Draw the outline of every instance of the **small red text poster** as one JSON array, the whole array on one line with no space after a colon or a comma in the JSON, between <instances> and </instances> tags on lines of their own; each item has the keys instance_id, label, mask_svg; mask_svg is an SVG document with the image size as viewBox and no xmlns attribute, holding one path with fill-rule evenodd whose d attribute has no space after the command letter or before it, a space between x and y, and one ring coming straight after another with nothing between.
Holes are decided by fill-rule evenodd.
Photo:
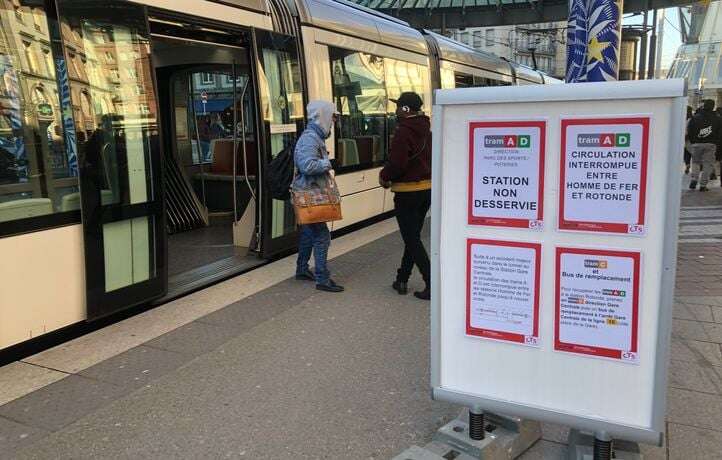
<instances>
[{"instance_id":1,"label":"small red text poster","mask_svg":"<svg viewBox=\"0 0 722 460\"><path fill-rule=\"evenodd\" d=\"M650 118L646 117L619 118L561 119L561 144L559 228L563 230L589 231L631 234L643 234L645 230L645 211Z\"/></svg>"},{"instance_id":2,"label":"small red text poster","mask_svg":"<svg viewBox=\"0 0 722 460\"><path fill-rule=\"evenodd\" d=\"M467 300L466 331L468 335L538 347L539 341L539 321L541 245L536 243L475 239L467 239Z\"/></svg>"},{"instance_id":3,"label":"small red text poster","mask_svg":"<svg viewBox=\"0 0 722 460\"><path fill-rule=\"evenodd\" d=\"M479 225L526 228L541 230L543 217L544 161L545 154L546 122L542 120L534 121L504 121L470 122L469 127L469 147L468 224Z\"/></svg>"},{"instance_id":4,"label":"small red text poster","mask_svg":"<svg viewBox=\"0 0 722 460\"><path fill-rule=\"evenodd\" d=\"M640 260L640 252L556 247L555 350L620 360L634 363L638 363L638 331Z\"/></svg>"}]
</instances>

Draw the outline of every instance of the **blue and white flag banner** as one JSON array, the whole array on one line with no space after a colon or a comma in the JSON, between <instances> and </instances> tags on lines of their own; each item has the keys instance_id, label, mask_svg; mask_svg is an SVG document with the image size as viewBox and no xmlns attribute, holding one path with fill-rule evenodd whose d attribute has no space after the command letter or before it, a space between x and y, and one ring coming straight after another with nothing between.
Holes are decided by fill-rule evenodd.
<instances>
[{"instance_id":1,"label":"blue and white flag banner","mask_svg":"<svg viewBox=\"0 0 722 460\"><path fill-rule=\"evenodd\" d=\"M587 0L570 0L569 7L569 13L567 33L567 63L566 82L575 82L584 81L586 74L587 32Z\"/></svg>"},{"instance_id":2,"label":"blue and white flag banner","mask_svg":"<svg viewBox=\"0 0 722 460\"><path fill-rule=\"evenodd\" d=\"M567 36L568 40L567 75L566 82L576 82L613 81L618 79L621 36L622 15L622 0L570 0L570 9L568 31Z\"/></svg>"},{"instance_id":3,"label":"blue and white flag banner","mask_svg":"<svg viewBox=\"0 0 722 460\"><path fill-rule=\"evenodd\" d=\"M28 175L27 161L23 133L23 123L21 105L21 91L17 74L11 56L0 53L0 77L3 81L4 92L0 93L0 116L5 117L8 121L12 131L11 136L0 137L0 144L4 150L11 153L15 158L19 166L17 173L21 181L27 179Z\"/></svg>"}]
</instances>

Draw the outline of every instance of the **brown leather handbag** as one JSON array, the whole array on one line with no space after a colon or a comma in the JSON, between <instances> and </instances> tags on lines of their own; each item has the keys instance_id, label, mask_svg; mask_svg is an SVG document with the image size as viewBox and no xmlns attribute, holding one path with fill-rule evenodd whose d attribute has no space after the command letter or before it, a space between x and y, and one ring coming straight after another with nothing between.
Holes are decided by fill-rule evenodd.
<instances>
[{"instance_id":1,"label":"brown leather handbag","mask_svg":"<svg viewBox=\"0 0 722 460\"><path fill-rule=\"evenodd\" d=\"M326 187L308 190L292 191L292 201L296 217L296 222L300 225L316 223L336 221L342 219L341 202L340 194L334 179L329 175Z\"/></svg>"}]
</instances>

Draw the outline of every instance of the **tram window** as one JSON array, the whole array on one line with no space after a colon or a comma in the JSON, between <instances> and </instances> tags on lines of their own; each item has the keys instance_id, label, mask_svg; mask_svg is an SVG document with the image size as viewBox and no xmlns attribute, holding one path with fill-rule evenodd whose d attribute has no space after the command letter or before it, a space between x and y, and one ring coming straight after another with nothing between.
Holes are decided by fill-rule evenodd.
<instances>
[{"instance_id":1,"label":"tram window","mask_svg":"<svg viewBox=\"0 0 722 460\"><path fill-rule=\"evenodd\" d=\"M455 89L455 78L454 71L450 69L441 69L441 89Z\"/></svg>"},{"instance_id":2,"label":"tram window","mask_svg":"<svg viewBox=\"0 0 722 460\"><path fill-rule=\"evenodd\" d=\"M461 88L474 87L474 77L468 74L457 72L455 74L455 88Z\"/></svg>"},{"instance_id":3,"label":"tram window","mask_svg":"<svg viewBox=\"0 0 722 460\"><path fill-rule=\"evenodd\" d=\"M501 86L507 86L511 85L511 82L493 78L487 77L474 76L474 86L477 87Z\"/></svg>"},{"instance_id":4,"label":"tram window","mask_svg":"<svg viewBox=\"0 0 722 460\"><path fill-rule=\"evenodd\" d=\"M336 158L340 164L339 172L344 172L371 167L380 164L386 156L387 122L387 96L384 67L384 59L373 55L330 47L329 49L333 86L333 99L340 116L336 126Z\"/></svg>"},{"instance_id":5,"label":"tram window","mask_svg":"<svg viewBox=\"0 0 722 460\"><path fill-rule=\"evenodd\" d=\"M150 158L157 136L157 111L149 59L150 43L145 31L145 19L131 15L123 19L103 19L73 14L61 18L63 39L74 44L74 52L68 51L68 60L73 63L77 77L70 81L73 106L81 109L75 120L79 154L98 176L102 190L103 204L133 204L144 203L153 199L153 191L150 186ZM101 76L94 85L92 81L99 72ZM139 93L133 89L141 87L145 90Z\"/></svg>"},{"instance_id":6,"label":"tram window","mask_svg":"<svg viewBox=\"0 0 722 460\"><path fill-rule=\"evenodd\" d=\"M386 85L387 95L389 99L397 99L402 92L412 91L420 95L424 103L423 109L428 113L431 109L426 96L430 91L430 81L427 67L417 64L388 58L384 58L384 65L386 80ZM391 141L396 128L396 104L388 100L387 105L388 120L387 123L387 130L389 138L387 145L391 145ZM386 155L384 151L380 151L378 157L374 157L375 160L386 161Z\"/></svg>"},{"instance_id":7,"label":"tram window","mask_svg":"<svg viewBox=\"0 0 722 460\"><path fill-rule=\"evenodd\" d=\"M58 43L58 37L52 36L44 8L33 2L33 10L22 1L0 2L0 30L7 31L3 36L8 42L0 50L0 224L0 234L11 234L15 229L38 230L57 223L52 215L72 210L73 197L78 193L78 163L73 144L66 141L72 138L64 129L62 104L57 92L58 82L52 52L46 47L48 43ZM10 225L11 221L24 223Z\"/></svg>"}]
</instances>

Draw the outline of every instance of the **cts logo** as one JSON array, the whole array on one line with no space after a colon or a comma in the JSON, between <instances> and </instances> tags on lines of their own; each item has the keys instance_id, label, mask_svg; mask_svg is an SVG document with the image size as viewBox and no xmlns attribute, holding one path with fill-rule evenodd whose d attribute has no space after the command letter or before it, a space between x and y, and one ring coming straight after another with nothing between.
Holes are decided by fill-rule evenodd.
<instances>
[{"instance_id":1,"label":"cts logo","mask_svg":"<svg viewBox=\"0 0 722 460\"><path fill-rule=\"evenodd\" d=\"M587 268L602 269L606 269L608 266L608 262L607 260L585 259L584 262L584 267Z\"/></svg>"},{"instance_id":2,"label":"cts logo","mask_svg":"<svg viewBox=\"0 0 722 460\"><path fill-rule=\"evenodd\" d=\"M577 134L577 147L629 147L631 137L629 133L594 133L590 134Z\"/></svg>"},{"instance_id":3,"label":"cts logo","mask_svg":"<svg viewBox=\"0 0 722 460\"><path fill-rule=\"evenodd\" d=\"M484 147L489 148L497 147L502 148L529 148L531 141L531 135L486 135L484 138Z\"/></svg>"}]
</instances>

